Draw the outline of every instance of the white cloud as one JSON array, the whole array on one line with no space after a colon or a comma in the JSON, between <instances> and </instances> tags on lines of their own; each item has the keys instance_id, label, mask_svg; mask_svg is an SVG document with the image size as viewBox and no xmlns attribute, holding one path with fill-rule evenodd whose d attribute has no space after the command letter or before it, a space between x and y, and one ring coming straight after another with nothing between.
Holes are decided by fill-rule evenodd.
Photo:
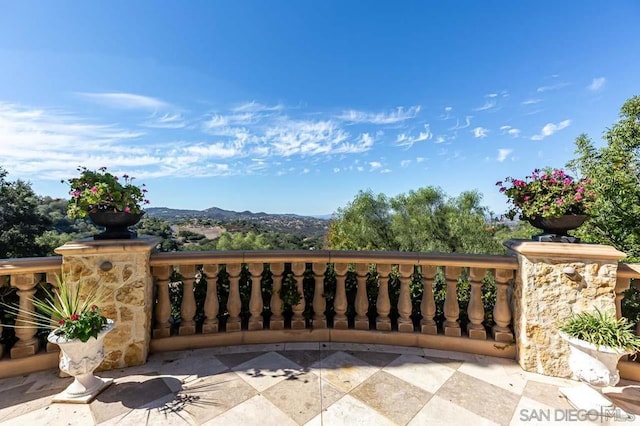
<instances>
[{"instance_id":1,"label":"white cloud","mask_svg":"<svg viewBox=\"0 0 640 426\"><path fill-rule=\"evenodd\" d=\"M141 124L145 127L157 128L172 129L184 128L187 125L180 114L171 114L167 113L158 117L154 115L147 121Z\"/></svg>"},{"instance_id":2,"label":"white cloud","mask_svg":"<svg viewBox=\"0 0 640 426\"><path fill-rule=\"evenodd\" d=\"M520 103L523 105L529 105L536 104L542 101L542 99L534 98L529 98L531 99L527 99Z\"/></svg>"},{"instance_id":3,"label":"white cloud","mask_svg":"<svg viewBox=\"0 0 640 426\"><path fill-rule=\"evenodd\" d=\"M149 109L153 110L166 109L171 107L170 104L156 98L130 93L94 93L82 92L77 94L82 97L108 107L119 109Z\"/></svg>"},{"instance_id":4,"label":"white cloud","mask_svg":"<svg viewBox=\"0 0 640 426\"><path fill-rule=\"evenodd\" d=\"M505 125L500 127L502 134L509 134L510 136L517 137L520 135L521 131L508 125Z\"/></svg>"},{"instance_id":5,"label":"white cloud","mask_svg":"<svg viewBox=\"0 0 640 426\"><path fill-rule=\"evenodd\" d=\"M463 129L471 126L471 118L473 118L473 116L466 116L465 119L465 123L464 125L460 125L458 118L456 121L456 125L453 127L448 130L456 130Z\"/></svg>"},{"instance_id":6,"label":"white cloud","mask_svg":"<svg viewBox=\"0 0 640 426\"><path fill-rule=\"evenodd\" d=\"M382 168L382 164L380 162L374 161L368 163L372 171L378 169Z\"/></svg>"},{"instance_id":7,"label":"white cloud","mask_svg":"<svg viewBox=\"0 0 640 426\"><path fill-rule=\"evenodd\" d=\"M604 77L593 78L591 85L587 86L587 89L593 91L597 91L601 90L604 86L606 82L606 78Z\"/></svg>"},{"instance_id":8,"label":"white cloud","mask_svg":"<svg viewBox=\"0 0 640 426\"><path fill-rule=\"evenodd\" d=\"M533 140L541 140L567 127L571 124L571 120L564 120L556 124L552 123L547 123L542 129L540 134L535 135L530 138Z\"/></svg>"},{"instance_id":9,"label":"white cloud","mask_svg":"<svg viewBox=\"0 0 640 426\"><path fill-rule=\"evenodd\" d=\"M484 138L488 136L489 130L485 128L481 127L477 127L473 129L472 132L473 133L475 138Z\"/></svg>"},{"instance_id":10,"label":"white cloud","mask_svg":"<svg viewBox=\"0 0 640 426\"><path fill-rule=\"evenodd\" d=\"M430 124L426 123L424 126L424 132L419 132L418 136L412 136L405 133L399 134L396 139L396 145L401 146L411 147L414 143L420 142L431 139L433 135L430 129Z\"/></svg>"},{"instance_id":11,"label":"white cloud","mask_svg":"<svg viewBox=\"0 0 640 426\"><path fill-rule=\"evenodd\" d=\"M419 105L410 107L405 110L404 107L399 107L394 111L387 113L372 113L355 110L350 110L344 111L341 115L337 117L341 120L352 123L367 123L380 125L385 124L392 124L415 118L421 109Z\"/></svg>"},{"instance_id":12,"label":"white cloud","mask_svg":"<svg viewBox=\"0 0 640 426\"><path fill-rule=\"evenodd\" d=\"M388 173L390 173L393 171L390 169L387 168L383 169L379 172L384 174Z\"/></svg>"},{"instance_id":13,"label":"white cloud","mask_svg":"<svg viewBox=\"0 0 640 426\"><path fill-rule=\"evenodd\" d=\"M569 85L571 83L563 82L562 83L558 83L553 85L542 86L537 88L536 91L539 93L541 93L549 91L553 91L558 90L565 87Z\"/></svg>"},{"instance_id":14,"label":"white cloud","mask_svg":"<svg viewBox=\"0 0 640 426\"><path fill-rule=\"evenodd\" d=\"M357 171L361 172L364 171L364 167L360 166L358 166L356 167Z\"/></svg>"},{"instance_id":15,"label":"white cloud","mask_svg":"<svg viewBox=\"0 0 640 426\"><path fill-rule=\"evenodd\" d=\"M443 136L440 136L436 137L436 138L434 142L437 144L438 144L442 143L446 141L446 138Z\"/></svg>"},{"instance_id":16,"label":"white cloud","mask_svg":"<svg viewBox=\"0 0 640 426\"><path fill-rule=\"evenodd\" d=\"M279 104L273 106L269 106L261 104L255 101L249 101L231 109L231 110L235 112L251 112L253 113L269 111L280 111L284 109L284 106Z\"/></svg>"},{"instance_id":17,"label":"white cloud","mask_svg":"<svg viewBox=\"0 0 640 426\"><path fill-rule=\"evenodd\" d=\"M334 169L333 167L333 172L335 173L339 173L341 169L337 167L335 167Z\"/></svg>"},{"instance_id":18,"label":"white cloud","mask_svg":"<svg viewBox=\"0 0 640 426\"><path fill-rule=\"evenodd\" d=\"M310 169L306 168L305 167L302 171L303 174L307 174L310 173Z\"/></svg>"},{"instance_id":19,"label":"white cloud","mask_svg":"<svg viewBox=\"0 0 640 426\"><path fill-rule=\"evenodd\" d=\"M410 165L412 161L410 160L402 160L400 163L401 167L405 168L409 166Z\"/></svg>"},{"instance_id":20,"label":"white cloud","mask_svg":"<svg viewBox=\"0 0 640 426\"><path fill-rule=\"evenodd\" d=\"M416 157L416 161L417 163L421 163L425 161L426 159L423 157Z\"/></svg>"},{"instance_id":21,"label":"white cloud","mask_svg":"<svg viewBox=\"0 0 640 426\"><path fill-rule=\"evenodd\" d=\"M488 110L494 108L497 104L496 100L494 98L490 98L486 100L483 106L472 109L475 111L481 111Z\"/></svg>"},{"instance_id":22,"label":"white cloud","mask_svg":"<svg viewBox=\"0 0 640 426\"><path fill-rule=\"evenodd\" d=\"M496 159L498 162L502 162L508 158L509 156L513 151L512 149L498 149L498 155Z\"/></svg>"},{"instance_id":23,"label":"white cloud","mask_svg":"<svg viewBox=\"0 0 640 426\"><path fill-rule=\"evenodd\" d=\"M453 111L452 110L454 109L450 106L448 106L443 109L447 112Z\"/></svg>"}]
</instances>

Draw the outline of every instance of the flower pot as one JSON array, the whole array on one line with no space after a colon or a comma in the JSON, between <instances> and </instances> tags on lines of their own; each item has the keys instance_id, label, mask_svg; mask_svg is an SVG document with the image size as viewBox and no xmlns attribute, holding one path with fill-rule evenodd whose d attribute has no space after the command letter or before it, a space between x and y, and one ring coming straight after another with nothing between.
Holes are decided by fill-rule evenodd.
<instances>
[{"instance_id":1,"label":"flower pot","mask_svg":"<svg viewBox=\"0 0 640 426\"><path fill-rule=\"evenodd\" d=\"M138 223L144 214L144 212L136 214L132 213L107 211L89 212L89 217L96 226L104 227L107 229L100 234L93 236L94 240L117 239L131 239L137 237L137 233L127 228Z\"/></svg>"},{"instance_id":2,"label":"flower pot","mask_svg":"<svg viewBox=\"0 0 640 426\"><path fill-rule=\"evenodd\" d=\"M60 370L74 377L74 381L61 393L54 397L53 402L71 402L88 403L92 401L96 395L112 383L114 379L104 379L94 376L93 372L101 363L104 359L104 337L114 328L114 321L109 319L106 325L96 338L92 337L85 342L75 339L68 339L52 332L47 336L48 341L59 346L61 351L61 355L59 364Z\"/></svg>"},{"instance_id":3,"label":"flower pot","mask_svg":"<svg viewBox=\"0 0 640 426\"><path fill-rule=\"evenodd\" d=\"M579 339L568 336L566 333L561 332L560 335L569 344L570 352L569 361L569 366L574 375L583 381L593 386L601 387L610 386L615 386L620 379L617 367L618 362L621 357L631 353L623 349L617 349L603 346L599 347Z\"/></svg>"},{"instance_id":4,"label":"flower pot","mask_svg":"<svg viewBox=\"0 0 640 426\"><path fill-rule=\"evenodd\" d=\"M536 241L551 242L555 242L576 243L581 242L579 238L568 235L568 231L578 228L580 226L587 220L588 216L583 214L583 215L568 214L559 217L551 218L545 218L539 215L532 218L526 218L531 225L544 231L540 234L531 237Z\"/></svg>"}]
</instances>

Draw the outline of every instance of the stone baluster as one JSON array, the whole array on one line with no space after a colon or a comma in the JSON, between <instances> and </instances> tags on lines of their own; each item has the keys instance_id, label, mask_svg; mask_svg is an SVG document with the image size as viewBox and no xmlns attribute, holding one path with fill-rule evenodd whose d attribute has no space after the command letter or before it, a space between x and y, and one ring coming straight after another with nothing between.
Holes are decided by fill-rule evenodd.
<instances>
[{"instance_id":1,"label":"stone baluster","mask_svg":"<svg viewBox=\"0 0 640 426\"><path fill-rule=\"evenodd\" d=\"M227 304L227 310L229 314L226 326L226 332L234 332L241 331L241 320L240 315L242 307L239 288L239 284L242 266L240 263L226 264L226 270L229 275L230 286Z\"/></svg>"},{"instance_id":2,"label":"stone baluster","mask_svg":"<svg viewBox=\"0 0 640 426\"><path fill-rule=\"evenodd\" d=\"M219 322L218 318L219 308L219 303L217 289L217 277L219 269L218 265L207 264L203 266L203 270L206 276L207 282L207 286L204 307L205 320L203 324L203 334L217 333L219 329Z\"/></svg>"},{"instance_id":3,"label":"stone baluster","mask_svg":"<svg viewBox=\"0 0 640 426\"><path fill-rule=\"evenodd\" d=\"M303 285L304 279L304 273L306 269L306 264L303 262L292 262L291 267L296 283L297 291L300 295L300 299L298 304L292 306L293 315L291 321L291 329L304 329L306 325L303 315L306 305L304 294L304 289Z\"/></svg>"},{"instance_id":4,"label":"stone baluster","mask_svg":"<svg viewBox=\"0 0 640 426\"><path fill-rule=\"evenodd\" d=\"M369 305L367 294L367 279L369 267L368 264L359 263L355 265L357 281L357 289L355 301L355 309L356 313L355 322L355 328L361 330L369 330L369 320L367 316Z\"/></svg>"},{"instance_id":5,"label":"stone baluster","mask_svg":"<svg viewBox=\"0 0 640 426\"><path fill-rule=\"evenodd\" d=\"M334 268L336 279L336 292L334 302L335 317L334 318L334 329L348 329L348 319L346 315L347 308L346 285L346 277L348 269L348 264L343 264L335 263Z\"/></svg>"},{"instance_id":6,"label":"stone baluster","mask_svg":"<svg viewBox=\"0 0 640 426\"><path fill-rule=\"evenodd\" d=\"M398 303L398 311L399 315L398 322L398 332L413 332L414 328L413 323L411 318L412 308L410 293L410 285L414 269L414 265L401 264L399 266L400 288L400 293Z\"/></svg>"},{"instance_id":7,"label":"stone baluster","mask_svg":"<svg viewBox=\"0 0 640 426\"><path fill-rule=\"evenodd\" d=\"M26 327L24 328L15 328L15 334L18 340L10 351L11 358L23 358L35 355L39 349L39 339L35 337L37 330L36 326L30 327L31 323L35 320L34 316L35 310L32 299L36 291L36 286L38 282L38 274L21 274L19 275L11 275L11 286L18 289L17 294L19 298L19 310L15 324L16 327Z\"/></svg>"},{"instance_id":8,"label":"stone baluster","mask_svg":"<svg viewBox=\"0 0 640 426\"><path fill-rule=\"evenodd\" d=\"M248 330L250 331L263 329L263 318L262 314L264 303L262 297L261 282L264 265L263 263L253 263L249 265L249 271L251 275L251 289L249 306L250 316L248 326Z\"/></svg>"},{"instance_id":9,"label":"stone baluster","mask_svg":"<svg viewBox=\"0 0 640 426\"><path fill-rule=\"evenodd\" d=\"M486 274L486 270L481 268L470 268L469 275L471 290L467 313L470 321L467 326L467 332L469 337L473 339L486 340L486 331L483 323L485 313L482 298L482 281Z\"/></svg>"},{"instance_id":10,"label":"stone baluster","mask_svg":"<svg viewBox=\"0 0 640 426\"><path fill-rule=\"evenodd\" d=\"M46 282L52 285L51 293L55 298L58 290L58 286L57 275L55 272L47 272L45 276ZM46 343L46 349L45 347L46 352L59 352L59 345L55 344L48 341ZM52 318L51 321L52 326L55 327L58 325L56 320ZM1 328L0 331L1 333Z\"/></svg>"},{"instance_id":11,"label":"stone baluster","mask_svg":"<svg viewBox=\"0 0 640 426\"><path fill-rule=\"evenodd\" d=\"M326 306L326 299L324 293L324 277L327 267L326 263L313 263L312 268L314 276L314 293L312 306L314 311L313 318L313 328L318 329L322 329L327 328L327 323L325 314Z\"/></svg>"},{"instance_id":12,"label":"stone baluster","mask_svg":"<svg viewBox=\"0 0 640 426\"><path fill-rule=\"evenodd\" d=\"M631 279L618 276L616 278L616 283L614 291L615 291L615 296L616 316L618 320L622 318L622 308L621 303L624 296L623 294L626 290L630 288ZM640 321L637 325L637 327L640 327Z\"/></svg>"},{"instance_id":13,"label":"stone baluster","mask_svg":"<svg viewBox=\"0 0 640 426\"><path fill-rule=\"evenodd\" d=\"M171 308L169 294L169 283L172 267L167 265L153 267L153 273L157 290L157 300L154 311L155 317L155 323L153 331L153 338L159 338L170 337L171 333L171 325L170 321L171 313Z\"/></svg>"},{"instance_id":14,"label":"stone baluster","mask_svg":"<svg viewBox=\"0 0 640 426\"><path fill-rule=\"evenodd\" d=\"M389 316L391 305L390 306L389 287L389 274L391 269L391 265L381 264L377 264L377 271L379 278L379 289L376 304L377 315L376 322L376 329L380 331L391 331L391 321Z\"/></svg>"},{"instance_id":15,"label":"stone baluster","mask_svg":"<svg viewBox=\"0 0 640 426\"><path fill-rule=\"evenodd\" d=\"M270 305L271 315L269 328L273 330L280 330L284 329L283 306L283 302L280 296L280 291L285 267L284 263L270 263L270 269L272 276L273 284Z\"/></svg>"},{"instance_id":16,"label":"stone baluster","mask_svg":"<svg viewBox=\"0 0 640 426\"><path fill-rule=\"evenodd\" d=\"M459 307L457 293L458 278L461 271L461 267L449 266L445 268L446 288L446 293L444 307L445 322L444 325L444 332L446 336L461 337L461 329L458 322L459 316Z\"/></svg>"},{"instance_id":17,"label":"stone baluster","mask_svg":"<svg viewBox=\"0 0 640 426\"><path fill-rule=\"evenodd\" d=\"M437 267L433 265L427 265L422 267L422 274L424 281L424 288L421 303L421 311L422 317L420 325L421 325L421 333L434 335L438 334L437 325L434 319L436 312L436 308L433 291L433 284L435 276L437 272Z\"/></svg>"},{"instance_id":18,"label":"stone baluster","mask_svg":"<svg viewBox=\"0 0 640 426\"><path fill-rule=\"evenodd\" d=\"M508 298L508 288L513 278L513 270L508 270L498 269L495 274L496 288L496 301L493 313L495 324L492 329L492 334L495 341L504 342L513 342L513 335L509 327L512 316Z\"/></svg>"},{"instance_id":19,"label":"stone baluster","mask_svg":"<svg viewBox=\"0 0 640 426\"><path fill-rule=\"evenodd\" d=\"M179 335L190 335L195 334L195 322L194 320L196 312L195 296L194 291L195 265L184 265L180 267L180 272L182 276L183 290L182 304L180 310L182 319L179 328Z\"/></svg>"}]
</instances>

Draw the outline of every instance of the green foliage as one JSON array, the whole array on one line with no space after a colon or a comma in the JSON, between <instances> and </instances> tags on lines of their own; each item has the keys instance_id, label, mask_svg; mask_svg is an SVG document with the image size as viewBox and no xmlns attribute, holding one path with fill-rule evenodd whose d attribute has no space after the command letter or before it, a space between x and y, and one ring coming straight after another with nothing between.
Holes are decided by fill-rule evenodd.
<instances>
[{"instance_id":1,"label":"green foliage","mask_svg":"<svg viewBox=\"0 0 640 426\"><path fill-rule=\"evenodd\" d=\"M440 189L427 187L388 199L383 193L376 196L370 191L359 193L352 202L344 208L339 209L331 224L328 236L328 243L332 249L355 250L422 251L498 254L504 253L501 243L494 238L495 228L487 223L488 210L481 205L481 196L475 192L465 192L455 198L448 198Z\"/></svg>"},{"instance_id":2,"label":"green foliage","mask_svg":"<svg viewBox=\"0 0 640 426\"><path fill-rule=\"evenodd\" d=\"M283 302L283 309L285 309L286 305L290 306L294 306L300 303L302 296L297 288L297 281L291 273L289 273L284 276L280 290L279 295Z\"/></svg>"},{"instance_id":3,"label":"green foliage","mask_svg":"<svg viewBox=\"0 0 640 426\"><path fill-rule=\"evenodd\" d=\"M591 219L575 232L586 242L590 242L611 245L627 254L629 261L640 261L640 202L640 96L635 96L624 103L620 112L620 120L604 133L605 146L597 149L591 140L584 134L576 139L576 158L567 165L577 170L584 176L590 178L597 197L591 210Z\"/></svg>"},{"instance_id":4,"label":"green foliage","mask_svg":"<svg viewBox=\"0 0 640 426\"><path fill-rule=\"evenodd\" d=\"M0 258L7 258L41 256L47 254L48 249L43 241L38 241L38 237L52 227L52 222L38 208L42 200L33 192L29 183L20 180L13 182L5 180L7 172L0 166Z\"/></svg>"},{"instance_id":5,"label":"green foliage","mask_svg":"<svg viewBox=\"0 0 640 426\"><path fill-rule=\"evenodd\" d=\"M582 312L573 315L564 323L560 325L559 329L568 335L579 339L599 347L608 347L614 349L623 349L632 352L636 352L640 350L640 337L636 336L634 332L633 325L626 318L616 319L615 312L604 312L597 310L594 312Z\"/></svg>"},{"instance_id":6,"label":"green foliage","mask_svg":"<svg viewBox=\"0 0 640 426\"><path fill-rule=\"evenodd\" d=\"M132 182L134 178L125 174L122 178L124 182L120 182L118 177L106 171L106 166L94 171L84 167L79 167L80 177L72 178L61 182L70 184L70 192L71 198L68 203L67 214L72 218L82 218L93 212L110 210L136 214L142 211L141 205L149 203L145 195L147 190L136 186Z\"/></svg>"},{"instance_id":7,"label":"green foliage","mask_svg":"<svg viewBox=\"0 0 640 426\"><path fill-rule=\"evenodd\" d=\"M507 196L510 208L506 215L510 220L517 216L525 218L533 218L537 216L548 218L554 218L569 214L579 215L588 213L596 195L590 186L591 180L587 178L576 180L560 169L546 169L542 171L537 169L523 180L506 177L505 182L512 184L508 186L500 181L495 184L500 187L500 191Z\"/></svg>"},{"instance_id":8,"label":"green foliage","mask_svg":"<svg viewBox=\"0 0 640 426\"><path fill-rule=\"evenodd\" d=\"M222 251L231 250L266 250L270 248L265 240L264 236L256 234L253 232L248 232L245 236L241 233L227 233L222 234L218 240L216 245L217 249Z\"/></svg>"},{"instance_id":9,"label":"green foliage","mask_svg":"<svg viewBox=\"0 0 640 426\"><path fill-rule=\"evenodd\" d=\"M85 343L91 337L95 338L107 323L107 319L100 314L100 308L96 305L102 302L105 295L104 287L96 286L88 291L82 289L82 283L64 281L57 276L57 288L54 293L45 287L41 287L45 297L30 299L35 307L35 311L26 311L11 305L5 305L6 310L14 315L22 314L28 326L35 326L39 328L49 328L55 334L69 340L78 339Z\"/></svg>"},{"instance_id":10,"label":"green foliage","mask_svg":"<svg viewBox=\"0 0 640 426\"><path fill-rule=\"evenodd\" d=\"M167 221L145 215L137 226L137 231L139 235L153 235L161 238L161 242L158 249L163 252L168 252L180 250L181 244L173 238L173 233L170 225Z\"/></svg>"}]
</instances>

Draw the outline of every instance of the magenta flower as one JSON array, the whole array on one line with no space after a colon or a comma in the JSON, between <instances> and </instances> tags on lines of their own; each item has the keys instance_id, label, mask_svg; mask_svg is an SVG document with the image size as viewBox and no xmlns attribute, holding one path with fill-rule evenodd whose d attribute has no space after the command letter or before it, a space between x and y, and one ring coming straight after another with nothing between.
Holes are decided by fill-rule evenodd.
<instances>
[{"instance_id":1,"label":"magenta flower","mask_svg":"<svg viewBox=\"0 0 640 426\"><path fill-rule=\"evenodd\" d=\"M95 186L91 188L90 191L94 193L97 193L98 192L98 188Z\"/></svg>"},{"instance_id":2,"label":"magenta flower","mask_svg":"<svg viewBox=\"0 0 640 426\"><path fill-rule=\"evenodd\" d=\"M564 200L562 199L558 199L557 201L556 199L556 204L563 204L564 202Z\"/></svg>"},{"instance_id":3,"label":"magenta flower","mask_svg":"<svg viewBox=\"0 0 640 426\"><path fill-rule=\"evenodd\" d=\"M123 211L126 213L130 213L131 210L129 206L126 206Z\"/></svg>"}]
</instances>

